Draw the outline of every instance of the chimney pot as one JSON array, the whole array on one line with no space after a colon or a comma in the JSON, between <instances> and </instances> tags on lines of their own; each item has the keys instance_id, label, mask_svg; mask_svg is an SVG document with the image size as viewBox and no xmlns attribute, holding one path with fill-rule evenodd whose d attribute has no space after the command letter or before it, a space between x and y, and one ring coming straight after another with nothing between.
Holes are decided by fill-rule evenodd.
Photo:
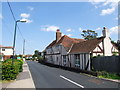
<instances>
[{"instance_id":1,"label":"chimney pot","mask_svg":"<svg viewBox=\"0 0 120 90\"><path fill-rule=\"evenodd\" d=\"M103 27L104 31L106 28L107 27Z\"/></svg>"},{"instance_id":2,"label":"chimney pot","mask_svg":"<svg viewBox=\"0 0 120 90\"><path fill-rule=\"evenodd\" d=\"M61 31L59 30L61 29L57 29L57 32Z\"/></svg>"}]
</instances>

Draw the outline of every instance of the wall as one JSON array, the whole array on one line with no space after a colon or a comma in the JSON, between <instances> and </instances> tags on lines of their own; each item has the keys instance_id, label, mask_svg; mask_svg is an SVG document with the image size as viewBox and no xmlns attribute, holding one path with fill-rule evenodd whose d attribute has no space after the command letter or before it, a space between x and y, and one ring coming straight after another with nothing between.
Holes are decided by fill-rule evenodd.
<instances>
[{"instance_id":1,"label":"wall","mask_svg":"<svg viewBox=\"0 0 120 90\"><path fill-rule=\"evenodd\" d=\"M101 71L114 72L120 73L120 56L103 56L105 57L101 57L93 58L91 59L92 63L92 65L95 71Z\"/></svg>"},{"instance_id":2,"label":"wall","mask_svg":"<svg viewBox=\"0 0 120 90\"><path fill-rule=\"evenodd\" d=\"M104 42L103 40L104 48L104 56L111 56L112 54L111 50L113 45L112 44L110 39L108 38L110 37L105 37Z\"/></svg>"},{"instance_id":3,"label":"wall","mask_svg":"<svg viewBox=\"0 0 120 90\"><path fill-rule=\"evenodd\" d=\"M88 60L89 62L88 69L86 70L90 70L90 54L88 53L79 53L80 61L80 67L79 68L83 70L85 70L85 67L87 66ZM69 55L71 63L71 67L76 67L75 64L75 60L76 62L75 58L75 54L71 54Z\"/></svg>"},{"instance_id":4,"label":"wall","mask_svg":"<svg viewBox=\"0 0 120 90\"><path fill-rule=\"evenodd\" d=\"M65 66L63 64L63 60L61 56L63 55L67 55L67 53L64 47L65 46L60 45L54 46L50 48L46 49L46 54L49 54L44 56L46 57L48 62L50 63L54 63L55 64ZM68 60L67 58L67 62L68 64Z\"/></svg>"},{"instance_id":5,"label":"wall","mask_svg":"<svg viewBox=\"0 0 120 90\"><path fill-rule=\"evenodd\" d=\"M92 51L95 52L101 52L100 48L98 47L97 47ZM98 56L99 55L103 56L103 53L93 53L93 56ZM99 45L103 51L103 48L102 41Z\"/></svg>"},{"instance_id":6,"label":"wall","mask_svg":"<svg viewBox=\"0 0 120 90\"><path fill-rule=\"evenodd\" d=\"M5 55L13 55L13 49L9 48L2 48L1 50L1 54L2 53ZM2 51L2 49L5 49L5 51Z\"/></svg>"}]
</instances>

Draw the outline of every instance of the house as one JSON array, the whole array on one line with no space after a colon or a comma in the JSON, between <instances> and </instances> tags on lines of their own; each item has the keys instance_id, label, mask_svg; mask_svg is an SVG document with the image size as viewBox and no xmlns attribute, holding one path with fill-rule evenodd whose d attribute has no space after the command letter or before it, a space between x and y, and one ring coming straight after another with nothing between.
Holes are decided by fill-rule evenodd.
<instances>
[{"instance_id":1,"label":"house","mask_svg":"<svg viewBox=\"0 0 120 90\"><path fill-rule=\"evenodd\" d=\"M24 58L28 59L32 59L32 56L34 56L29 54L24 56L26 57Z\"/></svg>"},{"instance_id":2,"label":"house","mask_svg":"<svg viewBox=\"0 0 120 90\"><path fill-rule=\"evenodd\" d=\"M0 59L4 60L9 59L13 54L13 47L9 46L4 46L0 45L0 55L2 55L2 58Z\"/></svg>"},{"instance_id":3,"label":"house","mask_svg":"<svg viewBox=\"0 0 120 90\"><path fill-rule=\"evenodd\" d=\"M104 26L103 31L103 36L98 38L88 40L73 38L71 38L66 35L62 36L62 34L59 29L57 30L56 35L56 40L55 40L46 47L45 52L46 52L45 57L49 63L51 63L64 66L69 67L74 67L79 68L85 70L90 70L90 59L91 57L100 55L105 56L109 56L113 55L113 53L117 52L118 54L118 50L116 46L112 43L111 42L110 38L109 37L109 31Z\"/></svg>"}]
</instances>

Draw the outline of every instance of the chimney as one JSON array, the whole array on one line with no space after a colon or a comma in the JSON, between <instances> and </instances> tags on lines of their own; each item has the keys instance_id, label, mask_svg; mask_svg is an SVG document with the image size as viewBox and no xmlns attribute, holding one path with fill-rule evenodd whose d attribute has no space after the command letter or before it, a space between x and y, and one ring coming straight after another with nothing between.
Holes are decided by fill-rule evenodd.
<instances>
[{"instance_id":1,"label":"chimney","mask_svg":"<svg viewBox=\"0 0 120 90\"><path fill-rule=\"evenodd\" d=\"M59 29L57 29L56 34L56 40L58 41L61 37L62 35Z\"/></svg>"},{"instance_id":2,"label":"chimney","mask_svg":"<svg viewBox=\"0 0 120 90\"><path fill-rule=\"evenodd\" d=\"M107 28L105 27L103 27L103 31L102 32L104 37L109 37L109 32Z\"/></svg>"}]
</instances>

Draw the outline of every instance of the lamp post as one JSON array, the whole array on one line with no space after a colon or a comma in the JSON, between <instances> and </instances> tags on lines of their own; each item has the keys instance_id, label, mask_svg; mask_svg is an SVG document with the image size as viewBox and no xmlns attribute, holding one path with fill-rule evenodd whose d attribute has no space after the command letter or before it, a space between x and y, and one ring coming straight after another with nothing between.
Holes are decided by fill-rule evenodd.
<instances>
[{"instance_id":1,"label":"lamp post","mask_svg":"<svg viewBox=\"0 0 120 90\"><path fill-rule=\"evenodd\" d=\"M15 23L15 29L14 34L13 47L13 53L12 62L12 66L13 64L15 52L15 47L16 35L17 23L20 22L26 22L26 20L22 20L24 19L20 20L17 20Z\"/></svg>"}]
</instances>

